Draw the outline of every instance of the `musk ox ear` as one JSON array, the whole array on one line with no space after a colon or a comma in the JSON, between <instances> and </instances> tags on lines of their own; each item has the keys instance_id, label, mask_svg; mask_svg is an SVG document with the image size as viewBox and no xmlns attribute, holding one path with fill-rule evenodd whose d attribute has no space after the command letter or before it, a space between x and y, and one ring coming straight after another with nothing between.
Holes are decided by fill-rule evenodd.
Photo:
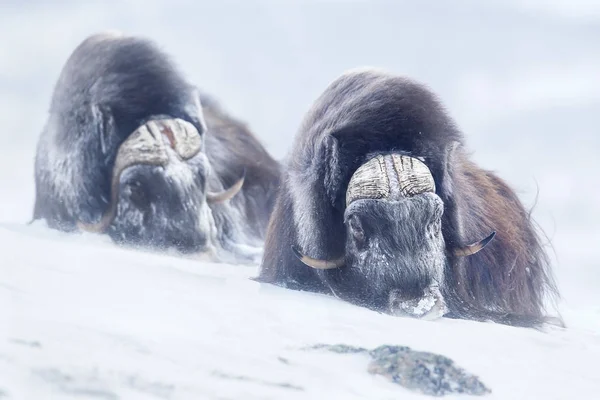
<instances>
[{"instance_id":1,"label":"musk ox ear","mask_svg":"<svg viewBox=\"0 0 600 400\"><path fill-rule=\"evenodd\" d=\"M338 189L342 186L343 178L344 178L340 167L340 158L339 151L340 145L339 140L333 133L325 137L322 160L327 160L325 167L324 185L328 197L333 207L341 204L339 196L340 190Z\"/></svg>"},{"instance_id":2,"label":"musk ox ear","mask_svg":"<svg viewBox=\"0 0 600 400\"><path fill-rule=\"evenodd\" d=\"M449 145L444 155L443 165L443 169L440 174L441 182L436 182L439 192L438 194L445 200L451 197L454 191L454 185L453 178L455 169L454 166L458 162L457 157L457 150L461 144L459 141L452 141Z\"/></svg>"},{"instance_id":3,"label":"musk ox ear","mask_svg":"<svg viewBox=\"0 0 600 400\"><path fill-rule=\"evenodd\" d=\"M93 124L96 128L96 132L98 136L102 153L106 159L113 152L110 150L115 148L117 142L116 127L115 121L112 113L109 107L101 104L92 104L91 108L91 112L93 119Z\"/></svg>"},{"instance_id":4,"label":"musk ox ear","mask_svg":"<svg viewBox=\"0 0 600 400\"><path fill-rule=\"evenodd\" d=\"M207 125L202 102L204 97L199 88L193 85L192 90L192 99L193 107L188 111L189 113L195 121L201 128L198 132L204 142L205 135L207 131ZM208 103L207 105L209 108L214 105L210 104L210 99L203 100Z\"/></svg>"}]
</instances>

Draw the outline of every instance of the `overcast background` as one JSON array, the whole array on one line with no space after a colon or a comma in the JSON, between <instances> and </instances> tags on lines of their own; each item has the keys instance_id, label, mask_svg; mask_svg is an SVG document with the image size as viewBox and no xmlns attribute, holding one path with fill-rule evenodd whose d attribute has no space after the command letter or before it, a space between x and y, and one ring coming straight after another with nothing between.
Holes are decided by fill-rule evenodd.
<instances>
[{"instance_id":1,"label":"overcast background","mask_svg":"<svg viewBox=\"0 0 600 400\"><path fill-rule=\"evenodd\" d=\"M596 254L600 243L600 164L596 158L600 145L597 120L600 115L600 2L586 1L403 1L169 1L139 0L94 2L84 1L0 0L0 124L2 137L0 155L1 222L25 222L30 218L33 204L33 161L36 139L45 120L52 90L64 62L74 48L89 34L110 29L151 37L175 58L190 80L217 97L232 114L246 121L276 158L283 159L305 111L331 80L350 67L378 66L419 79L438 93L466 135L475 158L482 166L495 170L515 187L527 206L532 206L539 188L539 197L533 214L551 240L556 252L555 269L568 306L600 311L600 263Z\"/></svg>"}]
</instances>

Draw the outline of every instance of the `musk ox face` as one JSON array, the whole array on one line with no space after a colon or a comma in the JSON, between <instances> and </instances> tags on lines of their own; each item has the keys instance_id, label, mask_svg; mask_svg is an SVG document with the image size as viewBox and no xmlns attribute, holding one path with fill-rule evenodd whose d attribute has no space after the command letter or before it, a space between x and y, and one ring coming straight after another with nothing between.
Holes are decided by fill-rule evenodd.
<instances>
[{"instance_id":1,"label":"musk ox face","mask_svg":"<svg viewBox=\"0 0 600 400\"><path fill-rule=\"evenodd\" d=\"M395 314L404 314L421 317L428 313L443 311L443 302L438 288L443 282L443 270L445 261L444 242L441 230L441 220L443 205L439 197L432 193L423 193L410 198L395 200L377 200L373 199L357 200L345 210L345 223L347 231L345 262L347 268L355 269L357 274L363 277L368 290L380 306ZM439 302L439 309L432 309L435 302Z\"/></svg>"},{"instance_id":2,"label":"musk ox face","mask_svg":"<svg viewBox=\"0 0 600 400\"><path fill-rule=\"evenodd\" d=\"M335 260L319 260L308 258L296 250L297 254L306 265L319 269L343 268L361 287L352 289L372 305L391 314L431 319L441 317L447 310L441 291L444 281L444 270L446 262L446 248L442 231L443 201L435 192L435 182L427 166L419 159L400 154L386 154L373 157L355 171L350 180L346 194L346 207L344 213L344 223L346 230L345 254ZM482 249L491 238L485 240L461 251L471 254Z\"/></svg>"},{"instance_id":3,"label":"musk ox face","mask_svg":"<svg viewBox=\"0 0 600 400\"><path fill-rule=\"evenodd\" d=\"M87 224L80 221L78 225L80 229L95 232L106 232L117 242L156 247L174 247L183 252L203 248L208 240L206 236L208 219L205 212L206 204L202 195L205 191L206 177L210 167L202 151L202 138L194 125L184 120L176 118L151 118L137 129L119 146L110 175L110 196L108 208L97 223Z\"/></svg>"},{"instance_id":4,"label":"musk ox face","mask_svg":"<svg viewBox=\"0 0 600 400\"><path fill-rule=\"evenodd\" d=\"M119 146L111 173L110 198L108 207L98 222L90 224L79 222L78 227L85 231L106 233L117 242L156 248L174 248L184 253L205 250L209 242L209 236L214 229L208 204L222 202L234 196L242 187L243 177L232 187L219 193L207 192L207 179L210 174L210 165L203 151L203 139L196 127L186 120L164 116L152 117L138 128Z\"/></svg>"}]
</instances>

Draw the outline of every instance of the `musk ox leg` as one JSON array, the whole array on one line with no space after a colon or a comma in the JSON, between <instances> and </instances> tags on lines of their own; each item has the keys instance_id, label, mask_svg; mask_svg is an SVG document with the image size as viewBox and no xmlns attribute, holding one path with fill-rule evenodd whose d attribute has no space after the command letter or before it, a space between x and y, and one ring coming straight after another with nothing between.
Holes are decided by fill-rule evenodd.
<instances>
[{"instance_id":1,"label":"musk ox leg","mask_svg":"<svg viewBox=\"0 0 600 400\"><path fill-rule=\"evenodd\" d=\"M51 116L44 128L37 146L35 162L35 202L32 219L45 219L50 228L66 231L76 231L76 221L92 222L100 217L108 202L107 194L109 185L109 177L105 170L106 156L104 150L111 139L96 140L102 129L106 129L103 135L110 138L115 136L115 126L111 112L106 108L102 108L95 104L84 105L71 115L63 116ZM88 116L83 124L80 114ZM67 136L72 132L78 132L76 137ZM70 126L72 130L67 130L63 126Z\"/></svg>"},{"instance_id":2,"label":"musk ox leg","mask_svg":"<svg viewBox=\"0 0 600 400\"><path fill-rule=\"evenodd\" d=\"M281 192L289 193L292 215L292 222L295 235L293 244L296 251L309 258L332 261L341 259L345 252L344 202L345 198L343 187L345 178L340 167L350 161L339 153L340 143L334 136L327 136L321 145L314 150L314 156L309 158L309 162L303 165L296 165L289 169L286 185ZM300 262L293 249L289 248L295 259L294 268L304 271L308 269L310 274L321 282L321 286L326 287L326 292L338 296L345 297L338 289L334 290L340 277L339 270L315 269Z\"/></svg>"}]
</instances>

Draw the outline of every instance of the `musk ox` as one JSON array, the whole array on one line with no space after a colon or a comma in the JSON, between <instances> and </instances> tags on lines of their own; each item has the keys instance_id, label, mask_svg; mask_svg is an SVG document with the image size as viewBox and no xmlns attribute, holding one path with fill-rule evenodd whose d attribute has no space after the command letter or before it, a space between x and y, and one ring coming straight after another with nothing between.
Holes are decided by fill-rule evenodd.
<instances>
[{"instance_id":1,"label":"musk ox","mask_svg":"<svg viewBox=\"0 0 600 400\"><path fill-rule=\"evenodd\" d=\"M36 193L33 220L44 219L51 228L67 231L81 230L108 234L117 243L163 250L172 248L183 253L211 253L219 259L259 261L269 216L274 203L274 194L279 182L279 163L272 158L245 125L231 117L213 100L187 81L172 60L150 40L113 33L100 33L88 37L70 55L57 81L51 101L49 115L38 142L35 164L35 183Z\"/></svg>"},{"instance_id":2,"label":"musk ox","mask_svg":"<svg viewBox=\"0 0 600 400\"><path fill-rule=\"evenodd\" d=\"M546 296L558 296L546 254L530 217L512 189L494 173L481 168L469 159L463 135L435 95L425 86L406 78L375 69L360 69L347 72L330 84L305 115L282 172L282 181L268 229L261 267L256 280L293 289L326 293L378 311L432 320L440 316L491 321L524 326L535 326L546 320Z\"/></svg>"}]
</instances>

